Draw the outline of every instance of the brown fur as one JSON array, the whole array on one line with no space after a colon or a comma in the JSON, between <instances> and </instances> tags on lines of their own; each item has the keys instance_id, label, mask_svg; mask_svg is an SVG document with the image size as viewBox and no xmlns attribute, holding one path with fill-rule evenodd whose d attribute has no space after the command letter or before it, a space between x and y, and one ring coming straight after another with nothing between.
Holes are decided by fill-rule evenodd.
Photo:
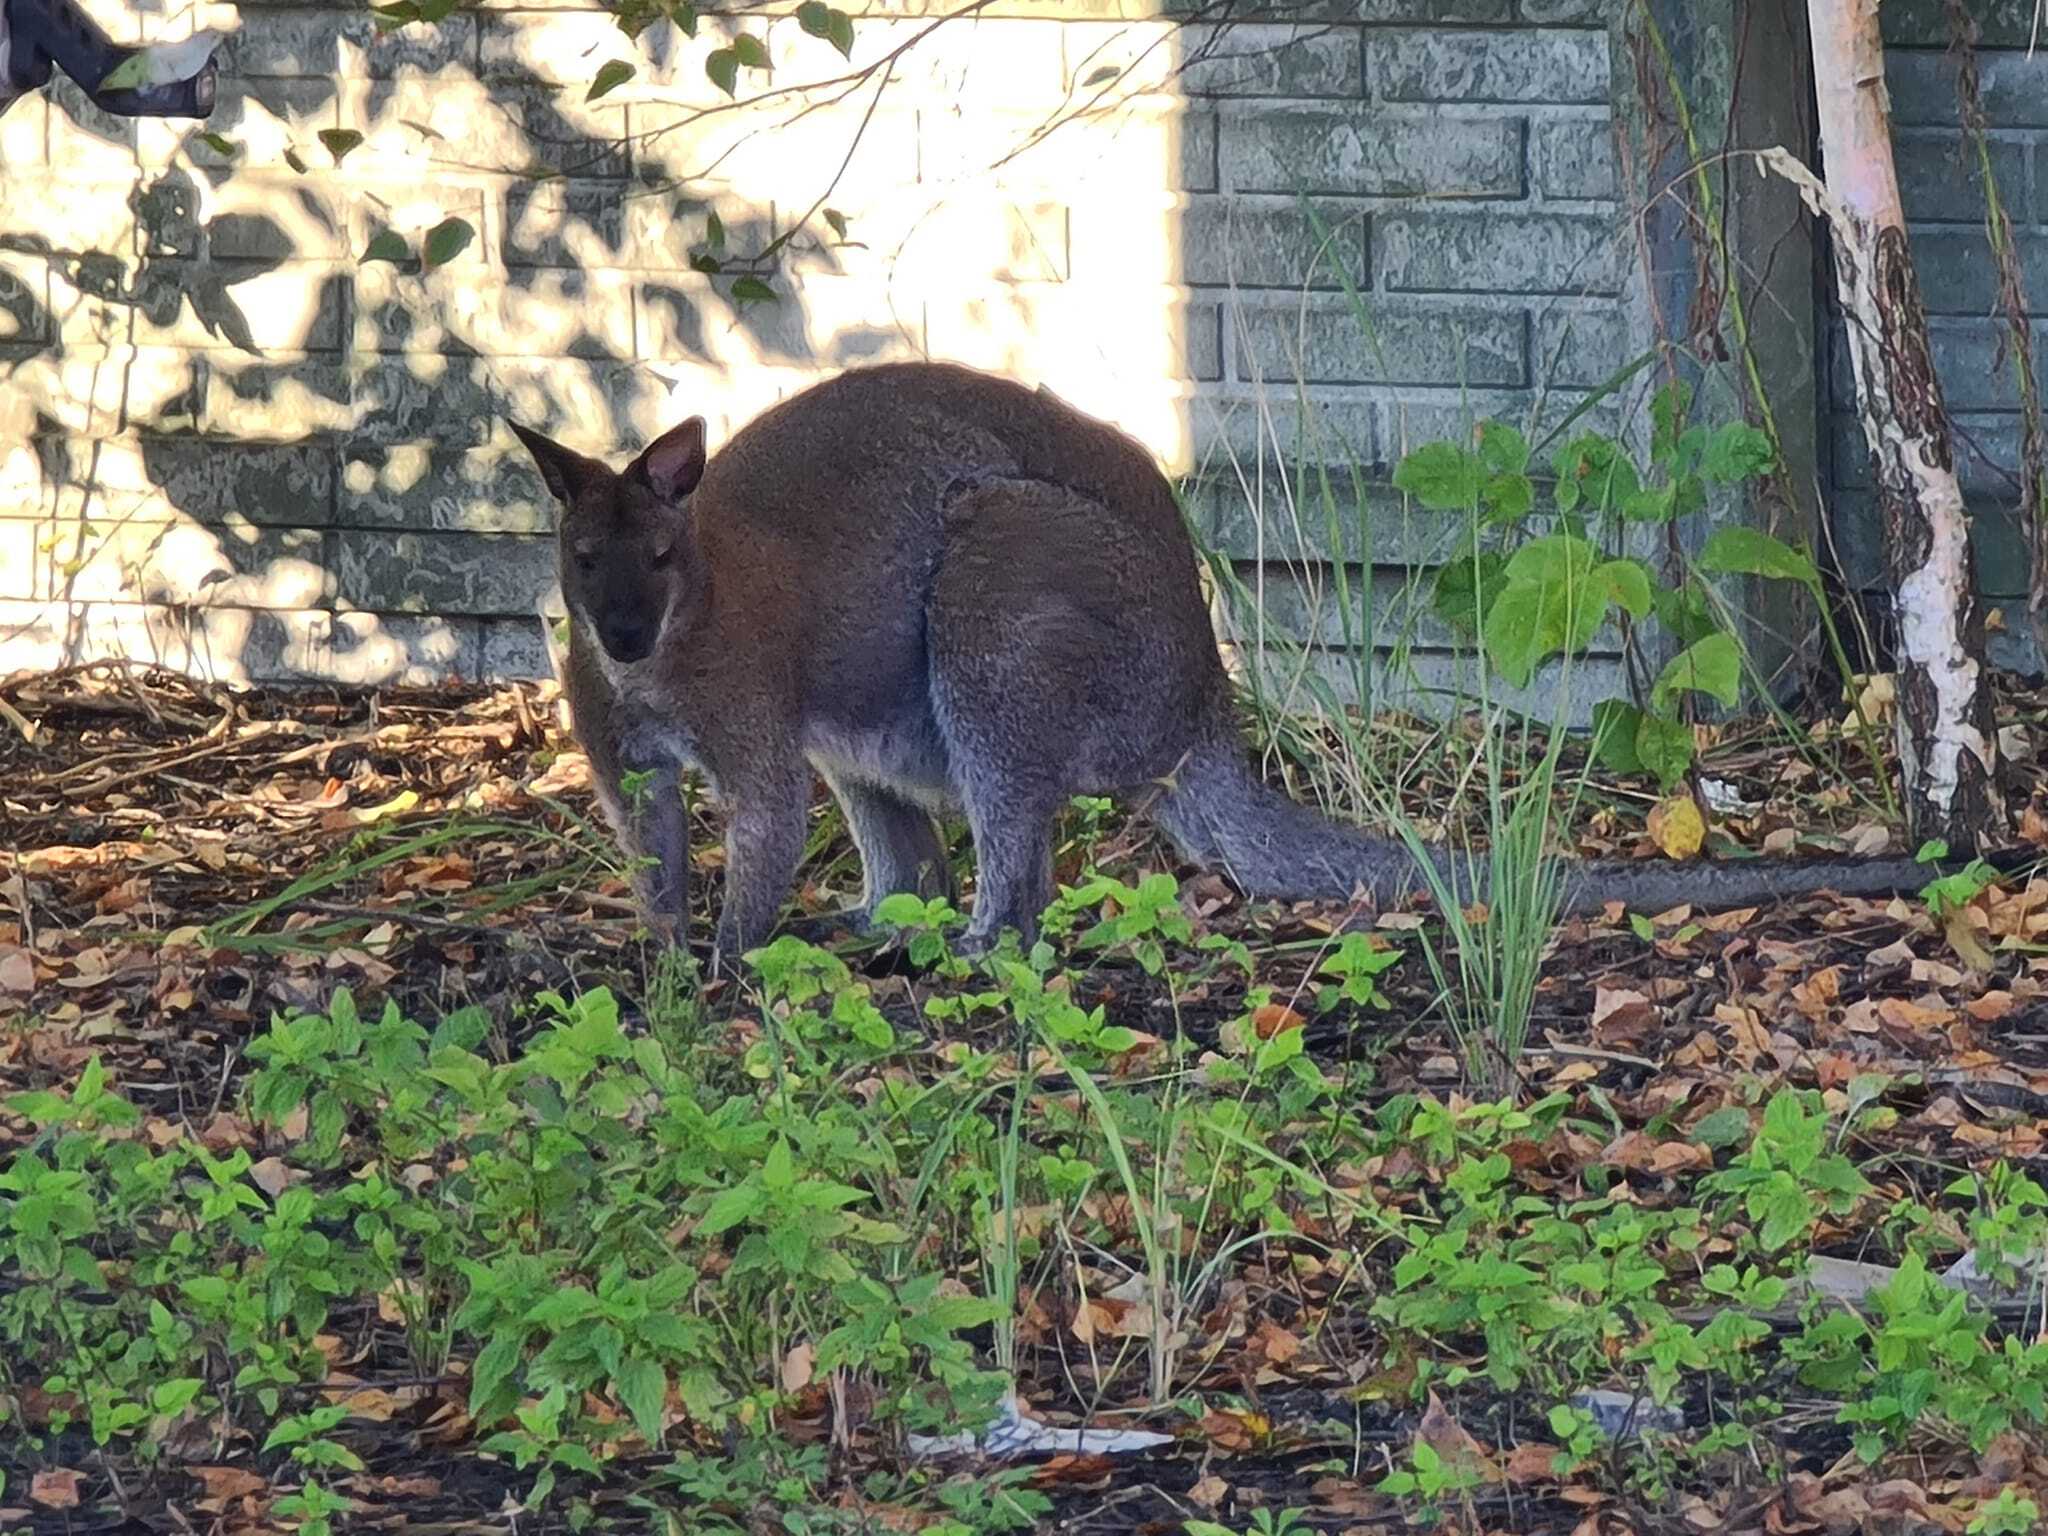
<instances>
[{"instance_id":1,"label":"brown fur","mask_svg":"<svg viewBox=\"0 0 2048 1536\"><path fill-rule=\"evenodd\" d=\"M1071 796L1164 784L1157 817L1188 857L1225 868L1252 894L1312 899L1395 898L1424 883L1402 847L1331 823L1267 788L1245 757L1198 577L1195 549L1169 486L1140 445L1042 391L947 364L894 364L845 372L771 408L705 462L699 419L667 432L620 474L518 428L562 504L562 585L574 629L565 686L605 809L629 851L654 861L639 889L652 917L681 929L690 866L679 776L695 766L727 806L726 894L716 940L726 962L766 939L795 877L813 771L841 801L864 863L867 908L895 891L947 889L947 866L933 816L963 810L974 840L979 878L969 944L986 945L1006 926L1028 933L1052 896L1051 821ZM1657 867L1628 861L1572 865L1567 907L1741 904L1828 886L1862 893L1917 888L1927 874L1897 858ZM654 775L646 801L629 805L620 781L633 770Z\"/></svg>"}]
</instances>

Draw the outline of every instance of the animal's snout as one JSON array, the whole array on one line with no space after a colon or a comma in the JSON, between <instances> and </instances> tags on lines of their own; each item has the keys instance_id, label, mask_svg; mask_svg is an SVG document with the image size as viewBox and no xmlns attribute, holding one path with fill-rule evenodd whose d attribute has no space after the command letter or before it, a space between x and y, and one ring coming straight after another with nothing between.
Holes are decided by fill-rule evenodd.
<instances>
[{"instance_id":1,"label":"animal's snout","mask_svg":"<svg viewBox=\"0 0 2048 1536\"><path fill-rule=\"evenodd\" d=\"M599 626L599 637L606 650L617 662L630 663L643 659L652 651L657 631L656 625L643 619L610 619Z\"/></svg>"}]
</instances>

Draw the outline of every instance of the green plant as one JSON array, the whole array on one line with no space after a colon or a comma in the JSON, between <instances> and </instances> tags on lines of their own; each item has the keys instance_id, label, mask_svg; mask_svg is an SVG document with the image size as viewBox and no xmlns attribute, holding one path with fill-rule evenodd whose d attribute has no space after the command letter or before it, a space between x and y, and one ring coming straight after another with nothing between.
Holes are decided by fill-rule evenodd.
<instances>
[{"instance_id":1,"label":"green plant","mask_svg":"<svg viewBox=\"0 0 2048 1536\"><path fill-rule=\"evenodd\" d=\"M1980 1504L1966 1529L1968 1536L2029 1536L2040 1529L2041 1513L2039 1505L2016 1487L2009 1484L1991 1499Z\"/></svg>"}]
</instances>

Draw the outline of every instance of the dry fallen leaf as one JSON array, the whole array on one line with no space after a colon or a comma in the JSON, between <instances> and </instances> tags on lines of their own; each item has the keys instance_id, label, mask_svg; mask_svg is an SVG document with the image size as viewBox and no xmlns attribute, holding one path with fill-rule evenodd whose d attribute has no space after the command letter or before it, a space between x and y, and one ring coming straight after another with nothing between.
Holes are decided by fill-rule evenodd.
<instances>
[{"instance_id":1,"label":"dry fallen leaf","mask_svg":"<svg viewBox=\"0 0 2048 1536\"><path fill-rule=\"evenodd\" d=\"M1445 1408L1432 1390L1428 1396L1426 1411L1417 1427L1415 1439L1435 1451L1446 1469L1454 1469L1463 1474L1465 1479L1495 1484L1503 1479L1501 1469L1485 1449Z\"/></svg>"},{"instance_id":2,"label":"dry fallen leaf","mask_svg":"<svg viewBox=\"0 0 2048 1536\"><path fill-rule=\"evenodd\" d=\"M202 1485L206 1497L219 1500L231 1500L264 1491L268 1486L267 1480L260 1475L239 1467L209 1465L191 1467L187 1469Z\"/></svg>"},{"instance_id":3,"label":"dry fallen leaf","mask_svg":"<svg viewBox=\"0 0 2048 1536\"><path fill-rule=\"evenodd\" d=\"M0 953L0 992L24 996L34 991L36 982L36 969L33 958L28 950L16 947L9 947Z\"/></svg>"},{"instance_id":4,"label":"dry fallen leaf","mask_svg":"<svg viewBox=\"0 0 2048 1536\"><path fill-rule=\"evenodd\" d=\"M1675 860L1689 859L1698 854L1704 842L1705 828L1697 805L1689 795L1675 795L1652 808L1647 819L1647 829L1652 839L1668 858Z\"/></svg>"},{"instance_id":5,"label":"dry fallen leaf","mask_svg":"<svg viewBox=\"0 0 2048 1536\"><path fill-rule=\"evenodd\" d=\"M781 1368L781 1377L783 1389L788 1392L795 1392L810 1384L813 1378L815 1349L811 1343L805 1342L792 1347L785 1355Z\"/></svg>"},{"instance_id":6,"label":"dry fallen leaf","mask_svg":"<svg viewBox=\"0 0 2048 1536\"><path fill-rule=\"evenodd\" d=\"M52 1509L76 1508L79 1504L79 1487L82 1479L80 1473L72 1469L56 1468L36 1472L31 1481L29 1495L32 1501Z\"/></svg>"}]
</instances>

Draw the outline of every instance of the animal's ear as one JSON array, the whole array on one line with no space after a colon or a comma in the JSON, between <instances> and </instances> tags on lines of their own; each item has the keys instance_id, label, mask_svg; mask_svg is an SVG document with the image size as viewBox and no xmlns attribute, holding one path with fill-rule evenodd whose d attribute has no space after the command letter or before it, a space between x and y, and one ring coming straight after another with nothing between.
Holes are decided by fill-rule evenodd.
<instances>
[{"instance_id":1,"label":"animal's ear","mask_svg":"<svg viewBox=\"0 0 2048 1536\"><path fill-rule=\"evenodd\" d=\"M594 481L608 473L606 466L597 461L571 451L545 436L508 419L506 423L533 457L551 491L563 504L572 506L584 490Z\"/></svg>"},{"instance_id":2,"label":"animal's ear","mask_svg":"<svg viewBox=\"0 0 2048 1536\"><path fill-rule=\"evenodd\" d=\"M648 445L634 465L660 500L672 504L679 502L696 488L706 466L706 424L703 417L693 416L663 434Z\"/></svg>"}]
</instances>

